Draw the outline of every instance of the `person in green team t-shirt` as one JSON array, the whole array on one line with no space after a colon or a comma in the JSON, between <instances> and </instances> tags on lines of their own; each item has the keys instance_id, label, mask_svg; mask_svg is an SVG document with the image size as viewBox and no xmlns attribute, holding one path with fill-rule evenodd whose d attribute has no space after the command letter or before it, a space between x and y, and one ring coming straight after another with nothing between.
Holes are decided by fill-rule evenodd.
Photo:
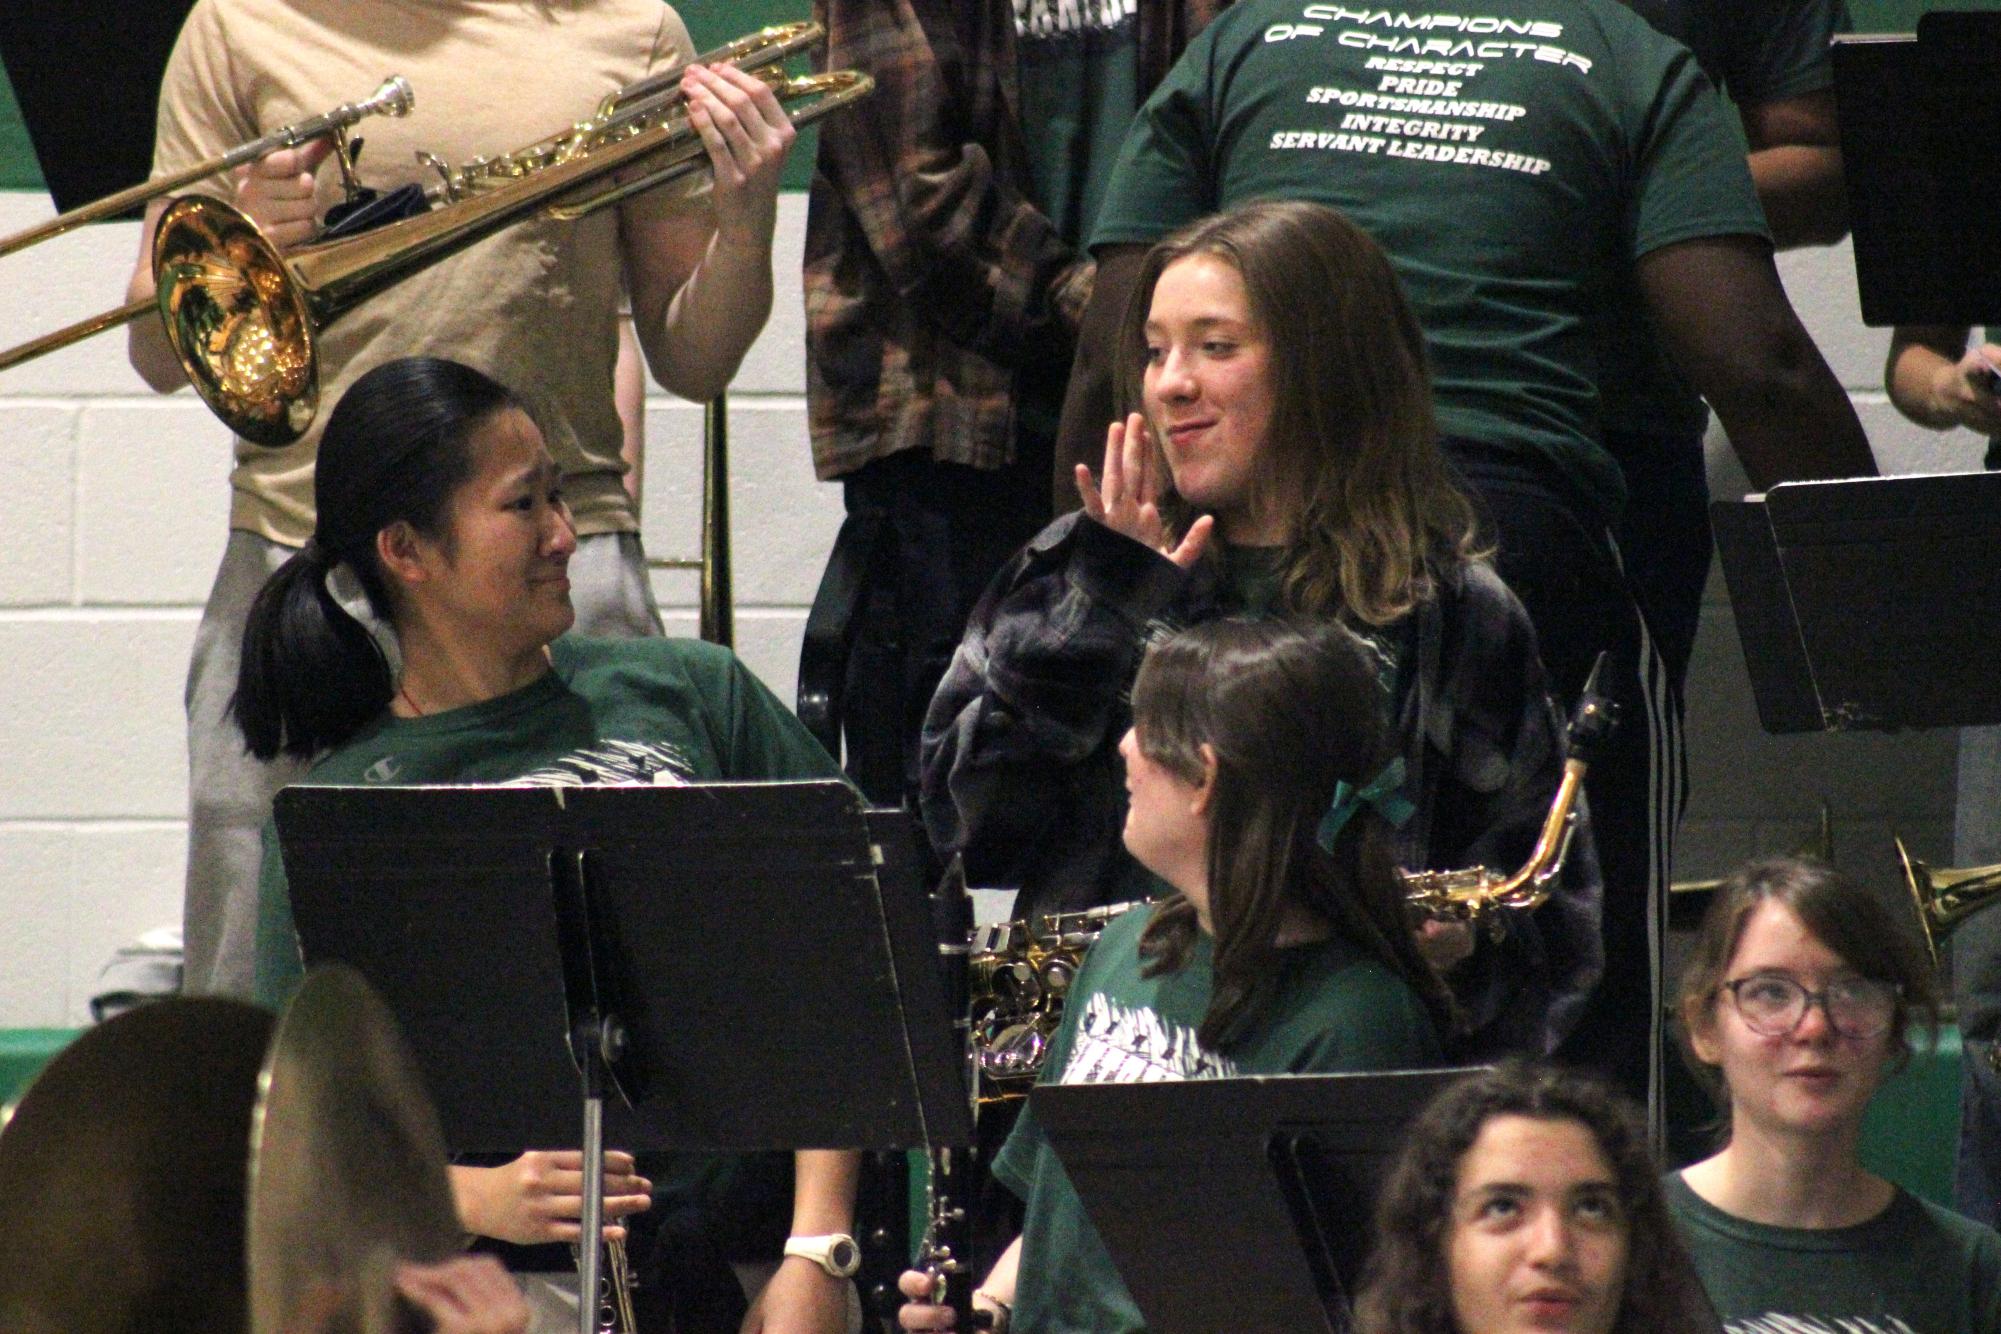
<instances>
[{"instance_id":1,"label":"person in green team t-shirt","mask_svg":"<svg viewBox=\"0 0 2001 1334\"><path fill-rule=\"evenodd\" d=\"M1679 1012L1689 1053L1720 1091L1729 1116L1728 1138L1720 1152L1667 1179L1667 1196L1704 1283L1730 1333L1991 1334L2001 1330L2001 1235L1916 1198L1864 1168L1858 1150L1864 1113L1890 1067L1907 1056L1910 1030L1937 1023L1938 989L1914 925L1893 915L1880 897L1822 864L1779 857L1751 863L1726 879L1711 905L1682 978Z\"/></svg>"},{"instance_id":2,"label":"person in green team t-shirt","mask_svg":"<svg viewBox=\"0 0 2001 1334\"><path fill-rule=\"evenodd\" d=\"M1439 1061L1438 1033L1450 1028L1452 1001L1415 948L1391 857L1395 748L1387 733L1372 652L1338 625L1228 618L1186 630L1150 648L1133 685L1133 723L1119 745L1131 798L1121 837L1129 853L1174 889L1160 904L1116 918L1085 957L1042 1072L1048 1082L1087 1083L1422 1067ZM1030 1108L994 1163L995 1175L1027 1201L1024 1230L974 1294L974 1305L1019 1330L1116 1334L1143 1329L1141 1318ZM947 1328L952 1317L922 1271L904 1274L901 1324L912 1330Z\"/></svg>"},{"instance_id":3,"label":"person in green team t-shirt","mask_svg":"<svg viewBox=\"0 0 2001 1334\"><path fill-rule=\"evenodd\" d=\"M322 438L314 484L314 537L273 575L251 608L233 711L252 755L323 756L309 777L321 784L676 782L828 776L834 764L800 724L724 649L686 641L573 639L568 564L577 544L553 461L536 424L510 391L472 368L436 358L403 358L367 372L338 402ZM721 1237L756 1232L737 1211L766 1175L763 1162L659 1155L641 1176L631 1155L607 1154L607 1217L623 1218L654 1204L658 1227L635 1257L642 1303L664 1302L655 1318L676 1328L734 1334L745 1310ZM527 1153L503 1164L453 1167L454 1198L467 1231L522 1246L575 1240L580 1230L581 1155L568 1151ZM828 1334L846 1327L850 1291L830 1265L788 1255L755 1305L771 1323ZM851 1154L804 1150L795 1157L791 1233L820 1240L849 1231L855 1167ZM257 952L258 999L277 1005L296 983L300 966L282 860L267 824ZM393 628L401 671L336 596L337 580L355 583L378 619ZM544 1271L569 1263L562 1254L512 1253L516 1267Z\"/></svg>"}]
</instances>

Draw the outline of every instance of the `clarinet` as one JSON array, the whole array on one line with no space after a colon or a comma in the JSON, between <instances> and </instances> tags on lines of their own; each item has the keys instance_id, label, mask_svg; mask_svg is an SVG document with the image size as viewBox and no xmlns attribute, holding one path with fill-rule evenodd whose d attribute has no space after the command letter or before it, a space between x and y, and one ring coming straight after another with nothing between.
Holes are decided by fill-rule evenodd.
<instances>
[{"instance_id":1,"label":"clarinet","mask_svg":"<svg viewBox=\"0 0 2001 1334\"><path fill-rule=\"evenodd\" d=\"M926 1225L914 1264L932 1280L931 1301L955 1312L955 1329L991 1328L991 1315L974 1311L970 1300L977 1277L971 1270L971 1235L965 1203L957 1198L958 1164L974 1150L927 1146ZM946 999L961 1049L966 1053L967 1098L978 1114L974 1097L976 1073L970 1035L969 1002L969 966L972 931L972 908L961 861L955 857L943 876L933 897L934 922L937 926Z\"/></svg>"}]
</instances>

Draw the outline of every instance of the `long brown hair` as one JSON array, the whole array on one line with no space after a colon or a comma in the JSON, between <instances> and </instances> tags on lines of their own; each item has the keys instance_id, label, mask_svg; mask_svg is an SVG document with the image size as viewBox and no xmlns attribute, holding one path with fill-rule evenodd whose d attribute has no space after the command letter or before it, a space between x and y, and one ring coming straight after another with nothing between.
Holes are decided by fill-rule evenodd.
<instances>
[{"instance_id":1,"label":"long brown hair","mask_svg":"<svg viewBox=\"0 0 2001 1334\"><path fill-rule=\"evenodd\" d=\"M1447 1252L1461 1162L1490 1119L1510 1115L1580 1124L1590 1133L1613 1175L1615 1192L1628 1229L1626 1278L1614 1334L1658 1334L1715 1326L1667 1210L1658 1165L1637 1112L1603 1083L1588 1075L1514 1060L1454 1083L1436 1098L1417 1118L1378 1195L1373 1246L1356 1303L1356 1328L1363 1334L1462 1334L1455 1321Z\"/></svg>"},{"instance_id":2,"label":"long brown hair","mask_svg":"<svg viewBox=\"0 0 2001 1334\"><path fill-rule=\"evenodd\" d=\"M1764 858L1747 863L1725 879L1715 894L1681 974L1676 1017L1685 1060L1726 1110L1729 1092L1717 1068L1701 1061L1694 1053L1691 1030L1713 1019L1715 1003L1726 981L1730 962L1755 908L1769 900L1790 909L1811 934L1865 978L1895 986L1899 995L1890 1033L1890 1046L1908 1059L1913 1021L1935 1038L1941 997L1936 976L1920 939L1916 920L1892 911L1882 897L1830 866L1813 859L1797 856Z\"/></svg>"},{"instance_id":3,"label":"long brown hair","mask_svg":"<svg viewBox=\"0 0 2001 1334\"><path fill-rule=\"evenodd\" d=\"M1167 266L1195 254L1215 255L1235 268L1244 281L1253 322L1270 341L1275 405L1260 493L1290 513L1291 537L1283 559L1282 596L1286 610L1305 615L1339 610L1370 626L1393 623L1430 596L1438 573L1479 554L1474 508L1454 484L1438 446L1424 338L1386 255L1375 242L1332 208L1300 201L1263 201L1199 221L1161 240L1146 256L1121 327L1116 373L1119 396L1127 411L1140 410L1147 322L1155 287ZM1162 511L1181 531L1196 517L1172 491L1163 497Z\"/></svg>"},{"instance_id":4,"label":"long brown hair","mask_svg":"<svg viewBox=\"0 0 2001 1334\"><path fill-rule=\"evenodd\" d=\"M1204 746L1215 754L1207 852L1209 911L1215 941L1211 1003L1197 1035L1212 1050L1223 1050L1272 995L1280 979L1276 940L1289 906L1304 909L1407 982L1424 1001L1443 1037L1451 1028L1454 1006L1445 986L1416 950L1391 858L1389 826L1367 805L1344 824L1329 851L1318 843L1319 827L1341 781L1358 788L1374 778L1390 755L1383 699L1370 654L1353 635L1330 621L1297 626L1280 620L1223 619L1189 628L1149 648L1133 688L1132 710L1138 745L1145 756L1189 783L1206 777ZM1140 942L1150 976L1184 965L1198 930L1194 905L1177 893L1157 908Z\"/></svg>"}]
</instances>

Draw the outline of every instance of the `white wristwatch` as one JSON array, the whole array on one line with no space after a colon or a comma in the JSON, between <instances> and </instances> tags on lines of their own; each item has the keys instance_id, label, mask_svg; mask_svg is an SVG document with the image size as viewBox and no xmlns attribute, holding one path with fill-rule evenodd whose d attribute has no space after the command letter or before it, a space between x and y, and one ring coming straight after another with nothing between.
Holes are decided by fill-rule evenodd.
<instances>
[{"instance_id":1,"label":"white wristwatch","mask_svg":"<svg viewBox=\"0 0 2001 1334\"><path fill-rule=\"evenodd\" d=\"M833 1278L850 1278L859 1270L861 1258L858 1245L850 1235L843 1233L789 1237L784 1246L784 1256L799 1256L813 1261Z\"/></svg>"}]
</instances>

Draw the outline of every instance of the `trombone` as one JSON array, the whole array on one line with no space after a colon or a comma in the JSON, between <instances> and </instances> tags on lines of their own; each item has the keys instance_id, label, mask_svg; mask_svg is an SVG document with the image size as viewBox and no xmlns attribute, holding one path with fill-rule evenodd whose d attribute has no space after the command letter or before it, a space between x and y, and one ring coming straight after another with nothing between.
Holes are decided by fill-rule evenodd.
<instances>
[{"instance_id":1,"label":"trombone","mask_svg":"<svg viewBox=\"0 0 2001 1334\"><path fill-rule=\"evenodd\" d=\"M133 320L155 305L165 321L167 336L198 394L240 438L273 448L296 441L316 416L318 404L317 335L326 325L375 293L544 208L568 221L702 169L706 154L681 105L678 67L611 94L593 117L522 151L452 169L426 156L442 180L426 199L437 206L365 233L280 253L252 221L226 202L202 196L183 196L162 213L154 237L155 299L129 304L0 353L1 370ZM874 80L853 70L790 78L776 64L825 35L815 22L767 28L695 59L702 63L736 62L771 86L797 125L807 124L871 92ZM195 179L311 136L344 130L340 119L374 98L276 133L204 164ZM92 216L176 189L183 181L155 183L92 207ZM637 180L605 182L628 167L643 169ZM393 98L360 114L389 111Z\"/></svg>"},{"instance_id":2,"label":"trombone","mask_svg":"<svg viewBox=\"0 0 2001 1334\"><path fill-rule=\"evenodd\" d=\"M157 307L174 350L198 395L237 436L259 446L280 447L299 439L318 413L317 340L320 330L371 296L540 210L570 221L703 169L707 155L681 104L681 65L616 91L601 102L591 118L518 151L452 168L429 154L419 156L440 178L422 197L428 209L347 238L323 241L281 254L251 220L226 202L203 196L185 196L167 207L156 227L152 256L157 294L0 353L0 370L128 322ZM766 28L694 58L694 64L732 63L770 85L796 126L808 124L872 92L874 79L853 69L792 78L778 64L824 38L822 25L805 22ZM702 635L715 642L731 642L725 444L722 401L716 401L706 415L703 547L699 562L667 562L670 568L696 565L702 572ZM190 180L328 132L338 134L359 115L407 111L408 87L400 98L353 105L231 151ZM90 217L105 216L189 183L177 177L94 205ZM628 167L639 173L633 180L616 179Z\"/></svg>"},{"instance_id":3,"label":"trombone","mask_svg":"<svg viewBox=\"0 0 2001 1334\"><path fill-rule=\"evenodd\" d=\"M729 64L746 73L761 70L808 49L822 38L825 30L816 22L798 22L762 29L614 91L601 100L590 120L501 157L472 159L456 169L428 154L421 159L441 177L424 196L432 204L455 202L472 191L523 177L535 170L567 160L595 145L642 128L646 119L682 102L678 82L691 65ZM617 196L618 200L664 182L643 178ZM582 216L552 209L557 217Z\"/></svg>"},{"instance_id":4,"label":"trombone","mask_svg":"<svg viewBox=\"0 0 2001 1334\"><path fill-rule=\"evenodd\" d=\"M1932 963L1940 964L1940 946L1968 917L1994 904L1997 891L2001 891L2001 865L1960 868L1935 868L1913 855L1900 836L1892 838Z\"/></svg>"}]
</instances>

